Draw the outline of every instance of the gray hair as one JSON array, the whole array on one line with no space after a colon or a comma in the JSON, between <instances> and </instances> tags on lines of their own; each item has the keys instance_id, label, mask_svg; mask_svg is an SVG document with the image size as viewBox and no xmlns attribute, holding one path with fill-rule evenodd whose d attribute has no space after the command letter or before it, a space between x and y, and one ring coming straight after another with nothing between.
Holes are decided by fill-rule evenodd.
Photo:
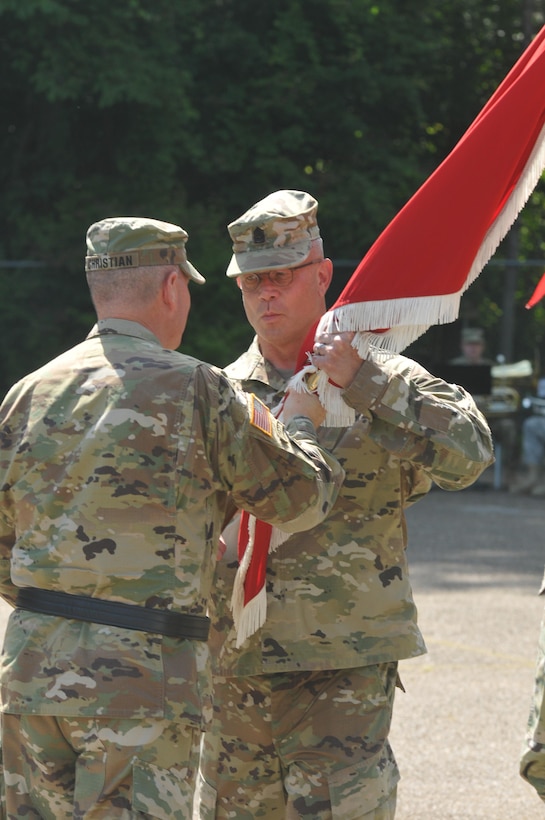
<instances>
[{"instance_id":1,"label":"gray hair","mask_svg":"<svg viewBox=\"0 0 545 820\"><path fill-rule=\"evenodd\" d=\"M163 265L109 270L93 270L86 273L87 280L94 307L118 304L142 306L153 301L157 294L167 274L174 269L172 265Z\"/></svg>"}]
</instances>

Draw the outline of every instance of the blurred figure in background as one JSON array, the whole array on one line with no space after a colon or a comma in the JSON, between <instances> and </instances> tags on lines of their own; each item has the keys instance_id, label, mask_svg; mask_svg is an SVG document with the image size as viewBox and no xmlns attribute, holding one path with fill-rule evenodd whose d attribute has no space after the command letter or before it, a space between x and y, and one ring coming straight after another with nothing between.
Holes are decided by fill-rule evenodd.
<instances>
[{"instance_id":1,"label":"blurred figure in background","mask_svg":"<svg viewBox=\"0 0 545 820\"><path fill-rule=\"evenodd\" d=\"M541 378L538 382L537 389L537 397L529 400L533 415L528 416L522 423L521 442L521 459L523 470L521 475L511 488L513 492L528 493L537 497L545 497L545 379Z\"/></svg>"},{"instance_id":2,"label":"blurred figure in background","mask_svg":"<svg viewBox=\"0 0 545 820\"><path fill-rule=\"evenodd\" d=\"M450 360L450 364L461 365L488 365L492 366L493 362L484 356L485 346L485 342L484 331L480 328L462 328L460 347L461 351L460 355Z\"/></svg>"},{"instance_id":3,"label":"blurred figure in background","mask_svg":"<svg viewBox=\"0 0 545 820\"><path fill-rule=\"evenodd\" d=\"M519 454L517 418L514 412L507 412L496 414L491 411L495 404L492 398L493 387L490 386L490 395L475 395L478 406L486 415L495 446L501 445L502 476L502 483L506 486L510 486L515 477ZM494 361L485 355L486 345L484 330L478 327L462 329L460 344L461 351L460 355L450 360L449 364L463 366L483 366L492 368Z\"/></svg>"}]
</instances>

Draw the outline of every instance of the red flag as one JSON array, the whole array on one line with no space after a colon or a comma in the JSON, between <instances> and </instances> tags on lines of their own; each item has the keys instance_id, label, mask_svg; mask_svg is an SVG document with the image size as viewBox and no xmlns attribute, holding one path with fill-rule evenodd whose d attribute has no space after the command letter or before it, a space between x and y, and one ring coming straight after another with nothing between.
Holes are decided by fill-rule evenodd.
<instances>
[{"instance_id":1,"label":"red flag","mask_svg":"<svg viewBox=\"0 0 545 820\"><path fill-rule=\"evenodd\" d=\"M525 306L528 309L532 308L533 306L545 296L545 274L540 280L537 285L532 295L529 300Z\"/></svg>"},{"instance_id":2,"label":"red flag","mask_svg":"<svg viewBox=\"0 0 545 820\"><path fill-rule=\"evenodd\" d=\"M237 548L239 565L235 578L231 602L235 629L237 636L236 642L237 648L264 623L266 613L266 594L265 581L267 560L271 544L272 526L251 516L246 511L242 511L240 517Z\"/></svg>"},{"instance_id":3,"label":"red flag","mask_svg":"<svg viewBox=\"0 0 545 820\"><path fill-rule=\"evenodd\" d=\"M337 327L359 331L387 328L372 341L382 347L399 352L434 324L454 321L458 315L460 297L478 275L510 228L539 180L545 164L545 25L522 55L451 152L390 223L365 255L332 309Z\"/></svg>"},{"instance_id":4,"label":"red flag","mask_svg":"<svg viewBox=\"0 0 545 820\"><path fill-rule=\"evenodd\" d=\"M364 357L371 346L387 351L400 352L433 325L454 321L458 315L461 296L480 273L507 233L538 182L545 166L545 25L519 59L451 152L382 232L363 258L335 303L320 320L316 332L356 331L354 345ZM325 375L318 373L317 390L327 411L327 423L343 425L351 423L353 415ZM308 369L304 368L294 381L298 387ZM312 350L312 340L307 339L305 350Z\"/></svg>"}]
</instances>

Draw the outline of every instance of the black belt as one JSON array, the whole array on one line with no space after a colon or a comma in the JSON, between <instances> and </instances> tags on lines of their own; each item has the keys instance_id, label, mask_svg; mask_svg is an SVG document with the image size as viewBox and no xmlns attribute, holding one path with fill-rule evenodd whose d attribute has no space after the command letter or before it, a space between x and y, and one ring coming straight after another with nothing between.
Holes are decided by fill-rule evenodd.
<instances>
[{"instance_id":1,"label":"black belt","mask_svg":"<svg viewBox=\"0 0 545 820\"><path fill-rule=\"evenodd\" d=\"M19 588L15 605L19 608L44 614L108 625L192 640L204 641L208 639L210 621L208 617L144 607L136 605L55 591L36 588Z\"/></svg>"}]
</instances>

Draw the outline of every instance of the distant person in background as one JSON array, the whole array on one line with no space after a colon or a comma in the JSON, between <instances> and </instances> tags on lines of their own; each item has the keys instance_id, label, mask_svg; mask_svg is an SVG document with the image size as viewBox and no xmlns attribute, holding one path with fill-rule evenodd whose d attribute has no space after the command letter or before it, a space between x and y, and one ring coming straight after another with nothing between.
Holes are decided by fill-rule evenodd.
<instances>
[{"instance_id":1,"label":"distant person in background","mask_svg":"<svg viewBox=\"0 0 545 820\"><path fill-rule=\"evenodd\" d=\"M486 344L485 345L484 331L480 328L463 328L461 336L461 355L450 360L449 364L462 365L492 365L493 361L483 356Z\"/></svg>"},{"instance_id":2,"label":"distant person in background","mask_svg":"<svg viewBox=\"0 0 545 820\"><path fill-rule=\"evenodd\" d=\"M535 788L540 798L545 802L545 613L542 621L538 645L538 657L535 681L533 702L530 711L525 741L520 762L520 775ZM540 595L545 594L545 575L541 584Z\"/></svg>"},{"instance_id":3,"label":"distant person in background","mask_svg":"<svg viewBox=\"0 0 545 820\"><path fill-rule=\"evenodd\" d=\"M523 471L518 481L513 484L511 491L521 493L528 493L536 497L545 497L545 379L541 378L538 383L537 394L538 401L532 407L534 413L523 421L521 437L521 459L523 467Z\"/></svg>"},{"instance_id":4,"label":"distant person in background","mask_svg":"<svg viewBox=\"0 0 545 820\"><path fill-rule=\"evenodd\" d=\"M486 415L495 445L501 444L502 448L503 473L504 483L510 486L515 476L518 459L518 435L516 419L512 416L495 416L487 412L487 406L479 407ZM486 365L491 367L494 363L492 359L485 356L486 343L483 328L463 328L461 336L461 355L450 360L449 364L473 366ZM481 397L477 396L478 405Z\"/></svg>"}]
</instances>

